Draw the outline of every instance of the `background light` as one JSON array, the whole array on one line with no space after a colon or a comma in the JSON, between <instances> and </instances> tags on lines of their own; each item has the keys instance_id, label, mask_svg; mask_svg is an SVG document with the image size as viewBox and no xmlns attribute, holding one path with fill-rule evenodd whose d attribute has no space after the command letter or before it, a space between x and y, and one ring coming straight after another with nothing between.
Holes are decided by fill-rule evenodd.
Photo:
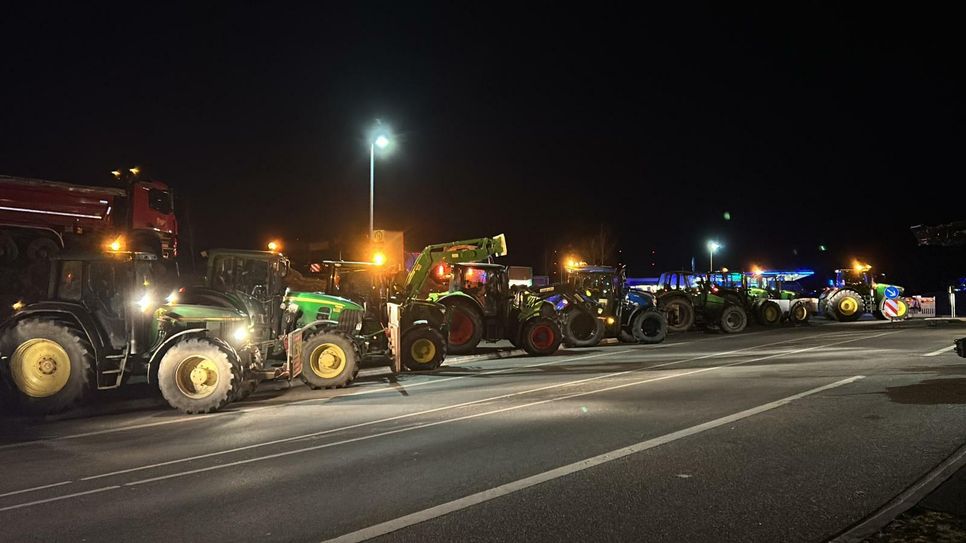
<instances>
[{"instance_id":1,"label":"background light","mask_svg":"<svg viewBox=\"0 0 966 543\"><path fill-rule=\"evenodd\" d=\"M375 140L375 144L378 148L383 149L390 143L390 141L387 136L383 135L379 135Z\"/></svg>"}]
</instances>

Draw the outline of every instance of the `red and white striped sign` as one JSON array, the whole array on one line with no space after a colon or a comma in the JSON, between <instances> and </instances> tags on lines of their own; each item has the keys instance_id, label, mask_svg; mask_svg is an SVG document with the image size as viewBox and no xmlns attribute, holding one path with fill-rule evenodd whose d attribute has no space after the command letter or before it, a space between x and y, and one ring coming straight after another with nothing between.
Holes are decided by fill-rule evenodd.
<instances>
[{"instance_id":1,"label":"red and white striped sign","mask_svg":"<svg viewBox=\"0 0 966 543\"><path fill-rule=\"evenodd\" d=\"M321 270L321 265L318 263L311 263L309 268L311 273L319 273Z\"/></svg>"},{"instance_id":2,"label":"red and white striped sign","mask_svg":"<svg viewBox=\"0 0 966 543\"><path fill-rule=\"evenodd\" d=\"M883 302L882 311L883 315L891 319L900 318L904 317L907 309L902 301L898 299L887 299Z\"/></svg>"}]
</instances>

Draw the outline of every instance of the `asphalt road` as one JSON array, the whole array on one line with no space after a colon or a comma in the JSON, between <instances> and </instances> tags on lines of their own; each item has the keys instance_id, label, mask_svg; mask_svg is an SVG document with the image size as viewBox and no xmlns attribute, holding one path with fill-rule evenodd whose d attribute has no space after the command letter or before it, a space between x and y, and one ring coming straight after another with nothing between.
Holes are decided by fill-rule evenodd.
<instances>
[{"instance_id":1,"label":"asphalt road","mask_svg":"<svg viewBox=\"0 0 966 543\"><path fill-rule=\"evenodd\" d=\"M674 336L660 346L615 345L563 352L551 357L467 361L432 374L368 377L346 390L313 392L303 387L263 391L219 414L187 417L149 404L134 406L121 401L93 416L40 422L0 419L0 541L353 541L825 541L870 514L928 472L966 441L966 361L945 348L966 332L963 326L934 328L855 323L760 331L732 336L698 333Z\"/></svg>"}]
</instances>

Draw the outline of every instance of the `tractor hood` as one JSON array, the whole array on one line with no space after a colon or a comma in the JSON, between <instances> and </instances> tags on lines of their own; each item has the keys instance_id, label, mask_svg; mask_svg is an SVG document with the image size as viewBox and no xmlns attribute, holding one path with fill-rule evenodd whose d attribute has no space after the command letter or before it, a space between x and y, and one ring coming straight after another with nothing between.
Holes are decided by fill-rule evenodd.
<instances>
[{"instance_id":1,"label":"tractor hood","mask_svg":"<svg viewBox=\"0 0 966 543\"><path fill-rule=\"evenodd\" d=\"M654 296L648 293L632 289L627 292L625 298L625 302L635 306L644 307L656 307Z\"/></svg>"},{"instance_id":2,"label":"tractor hood","mask_svg":"<svg viewBox=\"0 0 966 543\"><path fill-rule=\"evenodd\" d=\"M168 318L180 321L221 321L232 322L230 321L248 322L248 316L242 312L235 309L211 306L190 304L179 304L175 305L165 305L158 308L155 313L156 318Z\"/></svg>"},{"instance_id":3,"label":"tractor hood","mask_svg":"<svg viewBox=\"0 0 966 543\"><path fill-rule=\"evenodd\" d=\"M349 299L317 292L311 292L289 291L284 300L300 305L305 304L323 305L332 307L340 312L345 309L358 310L363 310L362 305Z\"/></svg>"}]
</instances>

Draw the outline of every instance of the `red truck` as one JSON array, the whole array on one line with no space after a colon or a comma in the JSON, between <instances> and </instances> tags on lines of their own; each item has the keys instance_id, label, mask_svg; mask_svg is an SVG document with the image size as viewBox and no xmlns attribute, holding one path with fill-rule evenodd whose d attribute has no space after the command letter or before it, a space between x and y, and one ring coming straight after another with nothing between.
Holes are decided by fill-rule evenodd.
<instances>
[{"instance_id":1,"label":"red truck","mask_svg":"<svg viewBox=\"0 0 966 543\"><path fill-rule=\"evenodd\" d=\"M23 256L31 260L44 260L66 248L89 248L108 247L116 241L115 249L151 252L162 258L176 257L178 231L171 191L165 183L134 178L123 188L91 186L0 175L0 263L10 263Z\"/></svg>"}]
</instances>

